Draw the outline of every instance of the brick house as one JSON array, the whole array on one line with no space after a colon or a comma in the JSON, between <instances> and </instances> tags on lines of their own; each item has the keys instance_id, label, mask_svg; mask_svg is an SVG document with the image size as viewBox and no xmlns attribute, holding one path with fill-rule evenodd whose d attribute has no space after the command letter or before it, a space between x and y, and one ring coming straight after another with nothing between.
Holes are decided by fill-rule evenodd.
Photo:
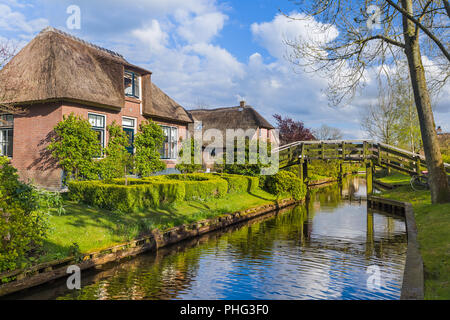
<instances>
[{"instance_id":1,"label":"brick house","mask_svg":"<svg viewBox=\"0 0 450 320\"><path fill-rule=\"evenodd\" d=\"M185 109L169 97L151 81L151 72L128 62L119 54L99 47L52 28L46 28L14 57L0 72L0 104L19 107L24 111L17 114L1 114L0 131L0 154L12 157L12 163L18 170L21 178L48 189L61 189L63 173L47 150L55 126L66 115L73 113L89 120L93 129L98 132L99 142L105 146L109 143L106 127L114 121L121 124L132 140L142 121L150 119L161 125L166 135L166 140L161 154L169 169L174 167L181 141L186 137L188 124L193 122Z\"/></svg>"}]
</instances>

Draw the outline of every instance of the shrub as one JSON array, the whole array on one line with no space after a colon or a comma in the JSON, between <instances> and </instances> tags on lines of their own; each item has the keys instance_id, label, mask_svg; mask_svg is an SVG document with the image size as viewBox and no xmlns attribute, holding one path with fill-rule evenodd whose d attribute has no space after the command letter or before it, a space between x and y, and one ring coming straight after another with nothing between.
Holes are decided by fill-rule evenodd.
<instances>
[{"instance_id":1,"label":"shrub","mask_svg":"<svg viewBox=\"0 0 450 320\"><path fill-rule=\"evenodd\" d=\"M228 183L228 193L237 193L254 192L259 186L259 178L257 177L246 176L230 174L213 174L227 181Z\"/></svg>"},{"instance_id":2,"label":"shrub","mask_svg":"<svg viewBox=\"0 0 450 320\"><path fill-rule=\"evenodd\" d=\"M133 156L128 152L127 148L130 144L128 135L123 130L121 126L119 126L115 121L107 127L109 135L108 146L104 149L105 157L98 162L101 179L108 181L112 179L125 177L132 165L132 160Z\"/></svg>"},{"instance_id":3,"label":"shrub","mask_svg":"<svg viewBox=\"0 0 450 320\"><path fill-rule=\"evenodd\" d=\"M18 178L17 171L14 167L10 165L10 160L5 157L0 157L0 272L17 268L18 264L27 260L27 255L31 250L39 248L48 229L47 216L47 208L57 202L48 192L44 195L30 185L20 182Z\"/></svg>"},{"instance_id":4,"label":"shrub","mask_svg":"<svg viewBox=\"0 0 450 320\"><path fill-rule=\"evenodd\" d=\"M160 160L161 156L159 152L163 144L164 138L164 133L160 126L151 120L141 123L140 128L140 132L136 135L135 140L136 153L135 156L135 167L138 174L145 177L150 175L155 172L160 171L165 169L165 163Z\"/></svg>"},{"instance_id":5,"label":"shrub","mask_svg":"<svg viewBox=\"0 0 450 320\"><path fill-rule=\"evenodd\" d=\"M276 174L271 176L267 176L265 183L265 189L269 192L276 195L284 195L288 194L292 196L296 200L300 200L304 198L306 194L306 187L302 181L294 174L290 172L286 171L280 171Z\"/></svg>"},{"instance_id":6,"label":"shrub","mask_svg":"<svg viewBox=\"0 0 450 320\"><path fill-rule=\"evenodd\" d=\"M98 179L97 164L93 159L100 156L102 152L101 147L98 142L97 132L93 131L89 121L80 117L76 116L72 113L68 117L64 116L63 120L57 124L54 130L55 135L48 147L48 150L51 151L52 155L67 174L66 179Z\"/></svg>"}]
</instances>

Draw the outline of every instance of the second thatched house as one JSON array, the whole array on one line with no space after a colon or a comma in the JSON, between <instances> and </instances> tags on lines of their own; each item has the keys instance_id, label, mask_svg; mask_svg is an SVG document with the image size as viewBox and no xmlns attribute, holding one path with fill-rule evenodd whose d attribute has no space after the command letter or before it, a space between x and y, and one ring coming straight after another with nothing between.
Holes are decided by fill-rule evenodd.
<instances>
[{"instance_id":1,"label":"second thatched house","mask_svg":"<svg viewBox=\"0 0 450 320\"><path fill-rule=\"evenodd\" d=\"M186 110L160 90L151 80L151 72L130 63L117 53L94 45L52 28L46 28L16 55L0 72L0 103L20 107L26 112L19 114L1 114L0 140L1 154L12 158L12 164L17 168L22 179L31 181L37 185L58 190L62 184L63 172L54 161L47 150L55 126L66 115L73 113L89 120L93 128L98 134L99 143L106 147L108 141L107 126L114 121L122 125L132 141L141 122L147 119L151 119L161 125L166 135L166 139L162 152L162 157L169 168L175 167L180 141L186 137L188 123L192 122ZM129 151L133 152L132 146Z\"/></svg>"},{"instance_id":2,"label":"second thatched house","mask_svg":"<svg viewBox=\"0 0 450 320\"><path fill-rule=\"evenodd\" d=\"M223 154L226 150L226 146L227 130L235 133L237 137L243 134L252 132L252 136L245 136L249 139L256 139L272 142L276 142L276 137L274 133L274 127L251 106L247 105L245 101L241 101L239 106L210 109L203 109L189 110L193 120L197 122L201 122L201 127L192 129L191 135L194 134L193 130L202 130L203 138L203 150L216 139L209 138L207 133L209 129L214 129L222 134L223 140L223 147L216 147L204 153L203 161L206 167L211 168L215 160Z\"/></svg>"}]
</instances>

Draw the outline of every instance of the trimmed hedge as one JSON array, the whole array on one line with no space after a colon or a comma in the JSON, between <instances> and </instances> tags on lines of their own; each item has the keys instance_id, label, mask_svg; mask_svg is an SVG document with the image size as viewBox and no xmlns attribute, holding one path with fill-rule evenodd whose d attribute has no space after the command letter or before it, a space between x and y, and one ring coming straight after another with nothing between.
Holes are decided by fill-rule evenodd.
<instances>
[{"instance_id":1,"label":"trimmed hedge","mask_svg":"<svg viewBox=\"0 0 450 320\"><path fill-rule=\"evenodd\" d=\"M218 198L222 197L226 195L228 191L228 185L227 181L218 177L212 175L198 174L189 174L169 175L165 176L166 181L174 180L183 182L185 187L185 200L204 200L212 198Z\"/></svg>"},{"instance_id":2,"label":"trimmed hedge","mask_svg":"<svg viewBox=\"0 0 450 320\"><path fill-rule=\"evenodd\" d=\"M113 211L128 212L143 210L150 208L156 208L165 204L169 204L184 200L204 200L216 197L218 198L226 195L228 191L228 182L218 176L201 174L191 174L187 175L174 175L154 176L141 179L127 179L128 185L125 185L125 179L113 179L109 184L101 181L72 181L68 183L70 194L73 200L80 201L90 205Z\"/></svg>"},{"instance_id":3,"label":"trimmed hedge","mask_svg":"<svg viewBox=\"0 0 450 320\"><path fill-rule=\"evenodd\" d=\"M228 193L237 193L254 192L259 186L259 177L246 176L233 174L223 174L215 173L214 176L217 176L227 181L228 185Z\"/></svg>"},{"instance_id":4,"label":"trimmed hedge","mask_svg":"<svg viewBox=\"0 0 450 320\"><path fill-rule=\"evenodd\" d=\"M183 183L175 181L155 181L151 183L141 184L132 180L130 185L126 186L123 184L107 184L97 181L82 181L80 182L69 182L68 184L72 199L84 202L90 205L113 211L128 212L158 207L162 204L168 204L185 199L185 189Z\"/></svg>"},{"instance_id":5,"label":"trimmed hedge","mask_svg":"<svg viewBox=\"0 0 450 320\"><path fill-rule=\"evenodd\" d=\"M306 187L304 183L293 173L288 171L279 171L278 173L272 176L267 176L265 180L265 189L269 192L276 195L283 195L288 194L292 196L296 200L302 200L306 195Z\"/></svg>"}]
</instances>

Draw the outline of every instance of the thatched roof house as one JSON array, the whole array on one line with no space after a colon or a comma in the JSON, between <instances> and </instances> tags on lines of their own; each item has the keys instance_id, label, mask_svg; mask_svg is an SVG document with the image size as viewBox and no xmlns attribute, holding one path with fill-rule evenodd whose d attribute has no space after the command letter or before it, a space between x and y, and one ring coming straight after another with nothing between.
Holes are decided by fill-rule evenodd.
<instances>
[{"instance_id":1,"label":"thatched roof house","mask_svg":"<svg viewBox=\"0 0 450 320\"><path fill-rule=\"evenodd\" d=\"M190 123L191 119L183 108L164 93L150 81L151 72L128 62L124 57L119 54L84 41L59 30L50 27L45 29L15 56L0 72L0 80L8 79L0 82L0 103L20 104L22 105L40 102L68 101L77 102L93 106L118 110L124 107L125 102L124 87L124 69L130 70L138 73L142 78L142 94L143 114L168 119L176 119L182 122Z\"/></svg>"},{"instance_id":2,"label":"thatched roof house","mask_svg":"<svg viewBox=\"0 0 450 320\"><path fill-rule=\"evenodd\" d=\"M240 106L224 108L208 109L203 109L189 110L189 111L195 121L202 121L204 131L212 128L222 130L224 133L226 129L241 129L246 130L251 128L255 129L262 128L269 130L271 130L275 128L252 107L246 104L242 101Z\"/></svg>"},{"instance_id":3,"label":"thatched roof house","mask_svg":"<svg viewBox=\"0 0 450 320\"><path fill-rule=\"evenodd\" d=\"M0 127L0 155L10 156L13 165L17 168L22 179L32 181L37 185L51 189L59 189L62 185L62 178L65 174L51 156L47 147L53 136L55 126L67 115L74 114L88 120L98 136L99 142L103 147L107 146L109 138L107 127L113 123L120 124L130 139L129 153L134 153L134 137L143 122L150 119L160 125L166 137L161 152L161 157L169 170L176 165L178 152L181 142L187 135L187 125L193 121L185 109L166 94L151 81L151 72L128 62L123 56L110 50L102 48L53 28L47 28L42 31L15 56L0 72L0 104L10 107L19 106L24 112L12 114L0 114L0 119L4 120Z\"/></svg>"}]
</instances>

